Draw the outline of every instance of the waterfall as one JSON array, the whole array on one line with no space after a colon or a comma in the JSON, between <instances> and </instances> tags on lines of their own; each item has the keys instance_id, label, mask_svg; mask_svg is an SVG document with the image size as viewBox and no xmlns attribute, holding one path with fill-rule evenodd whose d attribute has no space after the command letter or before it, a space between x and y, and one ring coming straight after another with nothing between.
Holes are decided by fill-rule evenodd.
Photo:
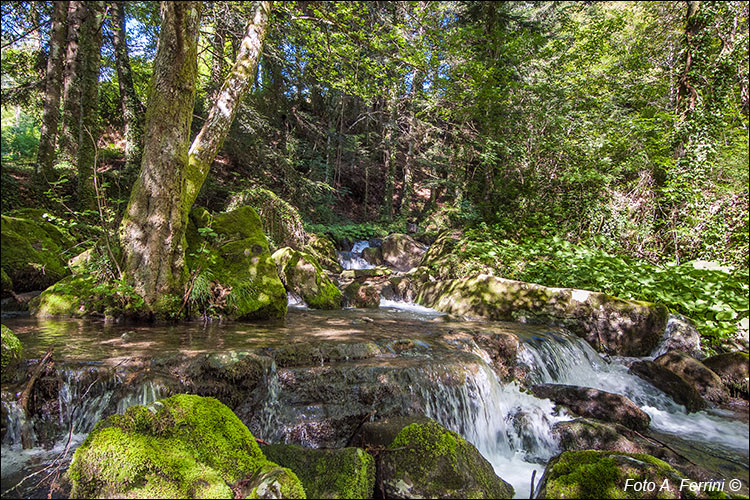
<instances>
[{"instance_id":1,"label":"waterfall","mask_svg":"<svg viewBox=\"0 0 750 500\"><path fill-rule=\"evenodd\" d=\"M368 240L355 241L351 251L344 251L338 252L338 258L339 262L344 269L372 269L374 266L365 260L362 256L363 249L371 247Z\"/></svg>"}]
</instances>

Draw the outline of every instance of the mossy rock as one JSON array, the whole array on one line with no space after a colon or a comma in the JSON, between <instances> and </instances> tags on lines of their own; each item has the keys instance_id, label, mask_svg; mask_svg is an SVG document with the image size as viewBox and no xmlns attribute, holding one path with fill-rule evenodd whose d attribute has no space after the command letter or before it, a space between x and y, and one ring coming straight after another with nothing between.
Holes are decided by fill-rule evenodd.
<instances>
[{"instance_id":1,"label":"mossy rock","mask_svg":"<svg viewBox=\"0 0 750 500\"><path fill-rule=\"evenodd\" d=\"M299 211L293 206L268 189L260 188L254 188L241 191L232 196L227 206L228 213L244 206L252 207L261 217L263 230L277 248L288 246L298 249L302 249L307 241L307 235Z\"/></svg>"},{"instance_id":2,"label":"mossy rock","mask_svg":"<svg viewBox=\"0 0 750 500\"><path fill-rule=\"evenodd\" d=\"M381 247L382 262L400 271L407 271L414 267L418 266L425 253L426 247L414 240L412 237L405 234L393 233L383 239Z\"/></svg>"},{"instance_id":3,"label":"mossy rock","mask_svg":"<svg viewBox=\"0 0 750 500\"><path fill-rule=\"evenodd\" d=\"M513 487L497 476L492 466L479 452L474 446L455 433L434 422L414 423L402 429L383 454L381 471L386 498L511 498L514 493Z\"/></svg>"},{"instance_id":4,"label":"mossy rock","mask_svg":"<svg viewBox=\"0 0 750 500\"><path fill-rule=\"evenodd\" d=\"M324 235L313 233L308 233L308 242L304 249L307 252L315 256L318 260L323 268L336 273L340 273L342 269L338 261L338 254L335 245L331 239Z\"/></svg>"},{"instance_id":5,"label":"mossy rock","mask_svg":"<svg viewBox=\"0 0 750 500\"><path fill-rule=\"evenodd\" d=\"M227 213L216 214L213 218L203 208L191 211L186 237L188 248L186 255L189 270L199 268L210 290L205 290L205 296L223 299L211 304L212 311L233 319L264 319L285 317L287 309L287 295L271 256L268 243L259 216L252 207L244 206ZM206 228L204 237L201 233L201 228Z\"/></svg>"},{"instance_id":6,"label":"mossy rock","mask_svg":"<svg viewBox=\"0 0 750 500\"><path fill-rule=\"evenodd\" d=\"M122 415L114 415L100 421L75 453L67 474L72 484L71 498L234 498L233 485L253 485L246 494L252 498L305 498L304 490L293 472L280 468L266 459L249 430L230 409L215 399L192 395L180 394L147 406L133 406ZM277 485L287 496L274 496L269 483Z\"/></svg>"},{"instance_id":7,"label":"mossy rock","mask_svg":"<svg viewBox=\"0 0 750 500\"><path fill-rule=\"evenodd\" d=\"M343 293L347 300L349 306L357 308L378 308L380 304L380 293L377 287L372 285L362 284L355 281L346 286L343 290Z\"/></svg>"},{"instance_id":8,"label":"mossy rock","mask_svg":"<svg viewBox=\"0 0 750 500\"><path fill-rule=\"evenodd\" d=\"M309 253L297 251L289 247L285 247L276 251L271 257L276 264L279 275L287 290L299 295L305 302L309 306L316 309L336 309L341 308L343 297L341 292L325 273L315 257Z\"/></svg>"},{"instance_id":9,"label":"mossy rock","mask_svg":"<svg viewBox=\"0 0 750 500\"><path fill-rule=\"evenodd\" d=\"M0 266L3 271L3 290L10 285L16 293L44 289L69 274L64 253L75 245L73 239L53 224L45 221L13 217L2 215L0 225Z\"/></svg>"},{"instance_id":10,"label":"mossy rock","mask_svg":"<svg viewBox=\"0 0 750 500\"><path fill-rule=\"evenodd\" d=\"M12 375L22 358L23 350L20 340L15 335L10 328L4 325L0 325L1 345L1 367L2 381L5 382L13 379Z\"/></svg>"},{"instance_id":11,"label":"mossy rock","mask_svg":"<svg viewBox=\"0 0 750 500\"><path fill-rule=\"evenodd\" d=\"M684 477L667 463L650 455L634 453L618 453L606 451L586 450L582 451L566 451L549 462L537 489L537 498L557 499L582 498L614 499L619 498L681 498L686 491L680 491L680 485ZM643 484L644 480L649 484L653 484L655 488L635 488L634 484ZM724 494L716 497L725 498Z\"/></svg>"},{"instance_id":12,"label":"mossy rock","mask_svg":"<svg viewBox=\"0 0 750 500\"><path fill-rule=\"evenodd\" d=\"M310 498L353 499L367 499L373 497L375 478L375 459L363 449L351 447L339 449L311 449L297 445L275 444L261 448L269 460L293 471L303 484L306 493Z\"/></svg>"},{"instance_id":13,"label":"mossy rock","mask_svg":"<svg viewBox=\"0 0 750 500\"><path fill-rule=\"evenodd\" d=\"M341 272L341 277L345 279L368 278L374 277L387 276L392 274L391 270L385 267L374 267L376 268L362 269L348 269Z\"/></svg>"},{"instance_id":14,"label":"mossy rock","mask_svg":"<svg viewBox=\"0 0 750 500\"><path fill-rule=\"evenodd\" d=\"M13 284L12 280L5 271L4 269L0 268L0 297L4 298L10 296L13 289Z\"/></svg>"}]
</instances>

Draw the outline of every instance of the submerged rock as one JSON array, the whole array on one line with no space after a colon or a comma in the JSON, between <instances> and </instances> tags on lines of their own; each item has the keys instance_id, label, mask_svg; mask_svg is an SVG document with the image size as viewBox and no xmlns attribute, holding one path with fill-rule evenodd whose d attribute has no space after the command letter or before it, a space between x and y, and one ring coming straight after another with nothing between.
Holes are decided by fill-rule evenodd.
<instances>
[{"instance_id":1,"label":"submerged rock","mask_svg":"<svg viewBox=\"0 0 750 500\"><path fill-rule=\"evenodd\" d=\"M591 388L558 384L542 384L533 386L531 390L537 397L550 399L556 403L566 406L574 413L583 417L588 417L621 424L637 431L645 431L650 423L650 417L627 397L617 394Z\"/></svg>"},{"instance_id":2,"label":"submerged rock","mask_svg":"<svg viewBox=\"0 0 750 500\"><path fill-rule=\"evenodd\" d=\"M212 217L205 209L197 208L191 211L186 237L188 245L186 252L188 267L192 269L203 268L201 281L206 284L205 301L211 301L210 308L233 319L255 319L278 318L285 316L288 302L285 288L278 276L276 266L271 256L260 218L252 207L243 206L230 212L217 214Z\"/></svg>"},{"instance_id":3,"label":"submerged rock","mask_svg":"<svg viewBox=\"0 0 750 500\"><path fill-rule=\"evenodd\" d=\"M276 264L279 275L287 290L295 293L301 297L309 307L319 309L340 309L343 298L341 291L337 288L324 272L317 260L311 254L297 251L289 247L285 247L276 251L271 257Z\"/></svg>"},{"instance_id":4,"label":"submerged rock","mask_svg":"<svg viewBox=\"0 0 750 500\"><path fill-rule=\"evenodd\" d=\"M0 325L1 345L1 373L3 382L11 380L16 368L20 362L22 358L23 349L21 343L12 330L4 325Z\"/></svg>"},{"instance_id":5,"label":"submerged rock","mask_svg":"<svg viewBox=\"0 0 750 500\"><path fill-rule=\"evenodd\" d=\"M0 266L2 270L2 284L3 296L8 295L11 289L15 292L27 292L46 288L69 274L64 252L73 247L76 242L52 223L41 220L33 220L29 218L19 218L2 215L0 223L1 233Z\"/></svg>"},{"instance_id":6,"label":"submerged rock","mask_svg":"<svg viewBox=\"0 0 750 500\"><path fill-rule=\"evenodd\" d=\"M649 382L662 391L673 398L675 402L686 407L688 412L696 412L706 408L707 404L699 392L690 384L677 374L665 367L650 361L645 360L633 363L630 367L629 371Z\"/></svg>"},{"instance_id":7,"label":"submerged rock","mask_svg":"<svg viewBox=\"0 0 750 500\"><path fill-rule=\"evenodd\" d=\"M704 360L703 364L718 375L721 379L726 390L732 395L748 399L750 370L748 353L736 351L717 355Z\"/></svg>"},{"instance_id":8,"label":"submerged rock","mask_svg":"<svg viewBox=\"0 0 750 500\"><path fill-rule=\"evenodd\" d=\"M617 498L681 498L680 484L683 478L676 470L665 462L647 454L627 453L620 453L605 451L587 450L583 451L566 451L549 462L537 489L537 498L557 499L586 498L612 499ZM651 491L638 491L631 485L644 482L654 483L656 487Z\"/></svg>"},{"instance_id":9,"label":"submerged rock","mask_svg":"<svg viewBox=\"0 0 750 500\"><path fill-rule=\"evenodd\" d=\"M301 481L309 498L350 499L367 499L373 497L375 480L375 462L373 457L363 449L351 447L338 449L316 449L306 448L296 445L274 444L262 447L264 455L270 460L293 471Z\"/></svg>"},{"instance_id":10,"label":"submerged rock","mask_svg":"<svg viewBox=\"0 0 750 500\"><path fill-rule=\"evenodd\" d=\"M404 234L394 233L384 238L381 245L382 259L388 265L400 271L407 271L414 267L418 266L427 248L416 241L410 236Z\"/></svg>"},{"instance_id":11,"label":"submerged rock","mask_svg":"<svg viewBox=\"0 0 750 500\"><path fill-rule=\"evenodd\" d=\"M432 281L423 277L418 284L418 303L451 314L485 317L494 320L504 320L551 324L566 327L589 342L598 351L627 356L647 356L658 343L667 324L668 310L665 306L648 303L624 300L601 293L565 288L554 288L481 274L475 278L437 281Z\"/></svg>"},{"instance_id":12,"label":"submerged rock","mask_svg":"<svg viewBox=\"0 0 750 500\"><path fill-rule=\"evenodd\" d=\"M75 453L68 472L72 485L71 498L234 498L233 486L252 498L305 498L303 487L294 473L267 460L250 432L231 410L215 399L182 394L146 406L132 406L122 415L114 415L99 422Z\"/></svg>"},{"instance_id":13,"label":"submerged rock","mask_svg":"<svg viewBox=\"0 0 750 500\"><path fill-rule=\"evenodd\" d=\"M514 493L513 487L496 475L492 466L479 452L474 446L455 433L431 420L425 424L414 423L402 429L393 441L383 453L381 472L386 498L511 498Z\"/></svg>"},{"instance_id":14,"label":"submerged rock","mask_svg":"<svg viewBox=\"0 0 750 500\"><path fill-rule=\"evenodd\" d=\"M690 384L707 400L714 403L721 404L727 400L727 395L724 390L722 381L719 376L699 361L680 351L671 351L654 360L656 364L666 368L677 374Z\"/></svg>"}]
</instances>

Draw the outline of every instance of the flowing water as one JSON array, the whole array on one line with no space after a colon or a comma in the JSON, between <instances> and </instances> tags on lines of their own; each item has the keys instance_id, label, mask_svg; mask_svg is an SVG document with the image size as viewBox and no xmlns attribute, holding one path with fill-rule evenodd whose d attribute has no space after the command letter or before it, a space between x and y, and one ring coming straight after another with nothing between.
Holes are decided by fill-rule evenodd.
<instances>
[{"instance_id":1,"label":"flowing water","mask_svg":"<svg viewBox=\"0 0 750 500\"><path fill-rule=\"evenodd\" d=\"M345 269L370 269L375 267L364 259L362 256L363 249L371 247L368 240L355 241L351 251L342 251L338 252L338 256L339 264Z\"/></svg>"},{"instance_id":2,"label":"flowing water","mask_svg":"<svg viewBox=\"0 0 750 500\"><path fill-rule=\"evenodd\" d=\"M455 333L513 334L522 341L518 360L527 370L526 384L551 382L594 387L628 396L651 416L653 430L689 446L729 455L747 471L748 428L716 411L690 414L653 386L629 374L625 365L604 360L584 341L561 329L499 322L463 322L450 320L436 311L410 304L382 300L378 310L317 311L292 306L286 319L254 323L216 322L153 326L130 326L71 320L60 321L12 318L3 321L17 334L29 359L38 359L53 346L59 388L44 421L27 422L10 387L3 387L4 426L6 430L2 445L2 493L31 472L41 470L68 449L67 460L98 420L137 404L147 404L177 391L167 369L175 359L190 359L212 353L269 351L304 342L322 345L376 344L378 354L360 359L347 356L326 362L321 356L319 366L279 367L270 362L254 407L234 408L258 438L276 442L293 442L313 446L340 443L334 429L347 418L377 410L377 416L425 414L465 437L491 462L498 475L513 485L518 498L529 498L532 470L540 477L546 462L560 451L551 429L555 423L573 418L546 399L536 398L514 383L502 384L489 364L491 358L470 336L456 337ZM32 485L49 471L40 474L8 496L47 494Z\"/></svg>"}]
</instances>

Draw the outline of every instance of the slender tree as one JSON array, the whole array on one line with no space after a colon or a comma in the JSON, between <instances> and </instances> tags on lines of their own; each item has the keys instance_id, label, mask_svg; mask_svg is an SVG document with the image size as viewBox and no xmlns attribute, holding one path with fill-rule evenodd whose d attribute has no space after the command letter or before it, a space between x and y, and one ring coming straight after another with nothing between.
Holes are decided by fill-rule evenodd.
<instances>
[{"instance_id":1,"label":"slender tree","mask_svg":"<svg viewBox=\"0 0 750 500\"><path fill-rule=\"evenodd\" d=\"M59 154L62 159L74 163L77 157L81 106L80 105L79 68L79 40L81 25L86 14L86 9L83 1L77 0L72 0L69 5L66 24L67 24L66 49L63 73L62 118L62 127L59 140Z\"/></svg>"}]
</instances>

